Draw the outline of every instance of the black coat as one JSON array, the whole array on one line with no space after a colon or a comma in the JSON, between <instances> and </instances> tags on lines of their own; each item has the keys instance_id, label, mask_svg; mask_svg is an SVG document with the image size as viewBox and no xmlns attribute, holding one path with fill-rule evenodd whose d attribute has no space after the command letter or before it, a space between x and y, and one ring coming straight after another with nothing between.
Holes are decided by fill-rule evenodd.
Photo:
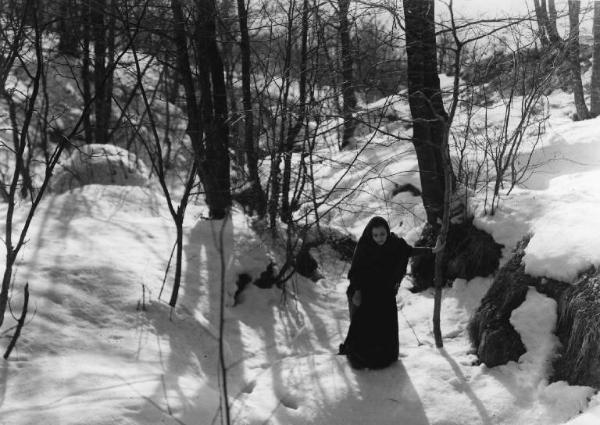
<instances>
[{"instance_id":1,"label":"black coat","mask_svg":"<svg viewBox=\"0 0 600 425\"><path fill-rule=\"evenodd\" d=\"M365 240L361 238L356 248L348 275L350 283L348 295L357 290L364 294L387 295L394 291L397 283L401 282L406 272L409 257L413 255L414 248L407 244L405 240L391 232L383 246L378 245L370 238Z\"/></svg>"},{"instance_id":2,"label":"black coat","mask_svg":"<svg viewBox=\"0 0 600 425\"><path fill-rule=\"evenodd\" d=\"M347 292L350 298L357 289L361 292L361 303L353 314L348 334L342 347L342 351L354 366L375 368L387 366L398 359L399 343L396 298L397 285L405 275L409 257L424 252L431 252L429 248L413 248L401 238L390 232L386 221L377 217L379 221L373 220L367 226L356 247L349 273L350 285ZM379 246L372 238L372 228L384 226L388 234L386 242Z\"/></svg>"}]
</instances>

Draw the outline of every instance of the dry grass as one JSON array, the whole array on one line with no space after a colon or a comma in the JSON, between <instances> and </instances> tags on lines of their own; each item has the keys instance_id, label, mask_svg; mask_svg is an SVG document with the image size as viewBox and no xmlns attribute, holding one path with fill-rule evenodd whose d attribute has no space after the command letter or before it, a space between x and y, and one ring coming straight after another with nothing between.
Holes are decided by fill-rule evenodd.
<instances>
[{"instance_id":1,"label":"dry grass","mask_svg":"<svg viewBox=\"0 0 600 425\"><path fill-rule=\"evenodd\" d=\"M581 275L575 285L565 291L559 299L558 324L557 333L563 345L562 353L554 365L555 369L554 380L565 380L574 385L587 385L600 388L600 271L596 269L591 269Z\"/></svg>"}]
</instances>

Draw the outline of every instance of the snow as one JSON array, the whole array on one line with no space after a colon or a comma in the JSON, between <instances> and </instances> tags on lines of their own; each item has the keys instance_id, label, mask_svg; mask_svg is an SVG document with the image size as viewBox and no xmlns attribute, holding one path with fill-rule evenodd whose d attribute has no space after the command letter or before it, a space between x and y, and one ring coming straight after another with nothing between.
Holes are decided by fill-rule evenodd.
<instances>
[{"instance_id":1,"label":"snow","mask_svg":"<svg viewBox=\"0 0 600 425\"><path fill-rule=\"evenodd\" d=\"M560 343L554 332L557 319L557 306L556 301L544 295L540 294L534 289L530 288L523 304L513 311L509 321L520 335L527 352L520 357L519 362L522 372L530 375L527 379L532 383L541 382L551 371L551 362Z\"/></svg>"},{"instance_id":2,"label":"snow","mask_svg":"<svg viewBox=\"0 0 600 425\"><path fill-rule=\"evenodd\" d=\"M62 193L75 187L83 186L87 184L110 184L123 186L127 185L138 186L145 186L149 184L148 177L148 171L144 163L133 154L123 148L108 144L89 144L75 149L69 157L58 166L52 185L54 192Z\"/></svg>"},{"instance_id":3,"label":"snow","mask_svg":"<svg viewBox=\"0 0 600 425\"><path fill-rule=\"evenodd\" d=\"M510 319L528 351L517 361L491 369L477 363L470 349L466 326L492 282L492 276L456 281L442 295L443 350L435 347L432 331L433 292L410 293L410 277L404 280L398 296L401 359L388 369L355 371L337 351L349 326L345 292L348 266L326 248L316 251L324 278L316 283L294 275L282 290L247 287L234 307L235 283L240 272L257 277L270 261L281 262L281 248L254 227L238 208L226 221L204 221L205 207L197 199L190 205L184 225L183 279L177 309L167 306L173 275L171 267L163 291L162 283L174 238L174 227L162 196L149 183L146 171L133 156L117 147L103 147L97 170L83 185L67 181L67 169L76 170L84 155L97 151L93 145L73 154L57 177L55 189L41 204L20 257L11 296L15 315L21 303L23 285L29 281L31 293L30 315L13 355L0 368L0 423L4 425L208 424L219 423L221 378L219 368L220 304L224 301L224 353L232 421L235 425L287 424L522 425L586 425L600 423L600 399L592 388L549 381L552 361L558 350L556 302L532 289ZM554 113L541 151L533 156L538 170L525 185L503 195L495 216L485 215L482 197L471 200L476 225L490 232L497 242L504 244L505 259L524 234L533 234L523 261L527 272L572 282L581 271L600 262L600 243L594 237L600 221L600 195L596 189L600 171L600 137L595 120L572 124L567 119L569 105L560 93L549 98ZM388 218L394 231L414 243L422 227L424 214L420 199L408 193L391 196L395 185L410 183L419 188L416 157L400 126L395 137L372 133L358 140L355 148L340 152L323 145L314 153L318 160L315 170L320 192L330 194L326 206L340 205L323 222L357 236L374 213ZM393 97L368 108L391 104L395 115L406 113ZM5 342L14 323L9 313L0 337ZM114 164L126 172L118 177L111 171ZM350 173L343 171L348 163L356 164ZM16 218L21 225L25 217L20 211Z\"/></svg>"}]
</instances>

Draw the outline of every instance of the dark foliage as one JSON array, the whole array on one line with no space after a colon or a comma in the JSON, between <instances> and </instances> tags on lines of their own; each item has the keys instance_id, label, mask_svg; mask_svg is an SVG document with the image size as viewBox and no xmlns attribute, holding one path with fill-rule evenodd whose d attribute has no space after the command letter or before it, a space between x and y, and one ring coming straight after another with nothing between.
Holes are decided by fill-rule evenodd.
<instances>
[{"instance_id":1,"label":"dark foliage","mask_svg":"<svg viewBox=\"0 0 600 425\"><path fill-rule=\"evenodd\" d=\"M335 235L335 237L331 237L326 240L326 242L339 256L342 261L346 261L350 262L357 244L357 242L352 236L348 235Z\"/></svg>"},{"instance_id":2,"label":"dark foliage","mask_svg":"<svg viewBox=\"0 0 600 425\"><path fill-rule=\"evenodd\" d=\"M306 241L305 245L310 248L317 247L326 244L330 246L339 256L340 260L350 262L357 244L357 242L352 235L342 232L335 228L321 225L319 229L312 229L306 236Z\"/></svg>"},{"instance_id":3,"label":"dark foliage","mask_svg":"<svg viewBox=\"0 0 600 425\"><path fill-rule=\"evenodd\" d=\"M547 50L540 50L536 48L521 49L516 56L512 51L498 51L491 55L483 61L473 61L464 64L461 76L468 84L477 86L488 84L489 88L500 92L511 89L516 86L519 91L521 87L528 87L547 75L552 73L552 80L548 87L559 89L568 92L572 91L570 80L571 76L568 62L563 59L564 52L555 49ZM592 47L581 43L580 50L580 58L584 73L591 65ZM518 77L526 80L516 84L510 77L514 71L516 59L524 69ZM478 101L483 104L483 98Z\"/></svg>"},{"instance_id":4,"label":"dark foliage","mask_svg":"<svg viewBox=\"0 0 600 425\"><path fill-rule=\"evenodd\" d=\"M241 301L240 296L242 292L246 287L252 280L252 278L249 274L245 273L242 273L238 275L238 279L236 282L237 289L234 295L234 306L239 304Z\"/></svg>"},{"instance_id":5,"label":"dark foliage","mask_svg":"<svg viewBox=\"0 0 600 425\"><path fill-rule=\"evenodd\" d=\"M266 267L265 271L261 272L260 277L255 280L253 284L258 287L264 289L273 287L277 282L277 278L275 268L275 263L270 262L268 266Z\"/></svg>"},{"instance_id":6,"label":"dark foliage","mask_svg":"<svg viewBox=\"0 0 600 425\"><path fill-rule=\"evenodd\" d=\"M302 276L310 278L313 278L318 267L318 263L311 254L309 249L307 246L303 246L296 257L296 271Z\"/></svg>"},{"instance_id":7,"label":"dark foliage","mask_svg":"<svg viewBox=\"0 0 600 425\"><path fill-rule=\"evenodd\" d=\"M471 219L463 223L450 225L446 247L446 264L444 264L444 275L449 282L456 278L461 278L469 280L477 276L489 276L498 268L502 245L496 243L490 235L474 226ZM411 258L413 283L413 291L417 292L425 289L433 285L435 255L420 255ZM428 223L424 228L420 239L416 242L415 246L434 246L438 231Z\"/></svg>"},{"instance_id":8,"label":"dark foliage","mask_svg":"<svg viewBox=\"0 0 600 425\"><path fill-rule=\"evenodd\" d=\"M397 194L405 192L409 192L414 196L421 196L421 192L419 188L416 187L410 183L406 183L401 185L395 184L394 183L394 188L392 191L392 197L397 195Z\"/></svg>"},{"instance_id":9,"label":"dark foliage","mask_svg":"<svg viewBox=\"0 0 600 425\"><path fill-rule=\"evenodd\" d=\"M488 292L483 299L481 304L470 321L468 329L471 342L480 362L492 367L505 363L511 360L516 361L526 350L519 335L513 327L509 320L513 310L522 304L525 299L529 286L536 284L536 279L524 273L524 267L521 262L528 239L519 243L513 256L506 265L501 268Z\"/></svg>"}]
</instances>

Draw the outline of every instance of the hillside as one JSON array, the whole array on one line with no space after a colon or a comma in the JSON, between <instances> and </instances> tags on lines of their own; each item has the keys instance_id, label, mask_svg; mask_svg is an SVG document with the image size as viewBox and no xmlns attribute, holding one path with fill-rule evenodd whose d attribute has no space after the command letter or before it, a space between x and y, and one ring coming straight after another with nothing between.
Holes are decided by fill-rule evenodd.
<instances>
[{"instance_id":1,"label":"hillside","mask_svg":"<svg viewBox=\"0 0 600 425\"><path fill-rule=\"evenodd\" d=\"M225 348L232 423L239 424L460 424L562 424L597 403L593 388L568 386L565 382L548 383L549 364L557 348L555 302L533 290L511 319L529 351L518 361L491 369L475 365L464 327L492 280L485 277L456 282L444 294L442 312L445 349L435 349L431 332L432 293L411 294L408 277L399 293L401 361L382 371L354 371L336 351L348 327L345 293L347 264L325 247L316 253L324 278L315 283L297 276L288 283L285 304L280 290L248 287L235 307L232 298L239 272L257 276L271 259L280 260L281 252L236 208L227 223L204 220L201 202L190 208L185 225L184 272L182 302L172 313L166 303L169 284L158 298L175 231L155 188L90 185L46 197L29 233L30 237L19 264L12 299L13 310L18 311L24 282L29 282L32 296L30 317L11 360L2 362L0 412L3 424L210 424L219 422L218 337L222 257L225 263ZM521 188L504 197L495 216L483 216L477 196L472 201L477 225L490 232L508 253L525 232L534 232L525 260L529 272L568 279L591 264L600 265L598 242L589 230L597 227L599 198L595 186L600 168L600 138L595 120L571 124L562 119L563 109L552 109L550 128L538 153L542 165L531 178L531 189ZM388 175L394 175L394 183L416 182L413 154L410 145L381 147L360 154L363 165L383 178L371 181L372 187L357 193L351 203L363 212L341 211L330 222L358 236L369 217L376 212L391 218L393 230L415 242L423 215L417 199L406 193L394 202L415 205L402 214L381 194L391 187ZM318 174L323 187L336 180L338 171L324 163ZM570 424L595 423L594 408ZM223 258L219 249L219 234L224 240ZM404 160L387 160L402 151ZM356 155L360 146L344 155Z\"/></svg>"}]
</instances>

